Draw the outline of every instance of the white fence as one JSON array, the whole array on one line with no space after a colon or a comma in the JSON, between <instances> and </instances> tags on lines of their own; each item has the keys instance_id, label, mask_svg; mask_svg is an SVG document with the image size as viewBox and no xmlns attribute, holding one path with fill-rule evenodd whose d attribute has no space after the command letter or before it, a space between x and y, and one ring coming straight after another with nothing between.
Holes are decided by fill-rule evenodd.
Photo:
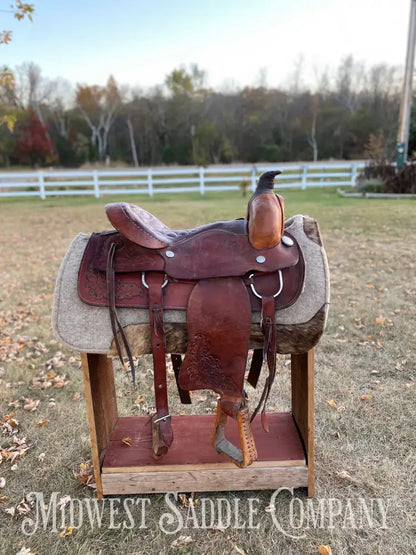
<instances>
[{"instance_id":1,"label":"white fence","mask_svg":"<svg viewBox=\"0 0 416 555\"><path fill-rule=\"evenodd\" d=\"M342 162L344 163L277 164L265 166L235 166L199 168L192 167L135 169L130 170L54 171L47 170L28 172L0 173L0 197L39 197L43 199L52 196L66 196L93 195L98 198L103 195L146 194L196 192L203 194L210 191L218 191L237 190L243 186L253 189L260 174L264 171L281 168L282 174L278 179L277 185L278 189L332 186L355 186L358 171L365 166L365 162Z\"/></svg>"}]
</instances>

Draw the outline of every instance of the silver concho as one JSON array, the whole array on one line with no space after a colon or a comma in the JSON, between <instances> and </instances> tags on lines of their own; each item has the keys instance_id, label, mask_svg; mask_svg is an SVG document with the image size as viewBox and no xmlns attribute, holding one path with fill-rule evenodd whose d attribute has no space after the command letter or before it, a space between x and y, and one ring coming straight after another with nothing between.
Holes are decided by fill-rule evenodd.
<instances>
[{"instance_id":1,"label":"silver concho","mask_svg":"<svg viewBox=\"0 0 416 555\"><path fill-rule=\"evenodd\" d=\"M173 251L169 250L168 250L165 252L166 256L166 257L171 258L173 258L175 255Z\"/></svg>"},{"instance_id":2,"label":"silver concho","mask_svg":"<svg viewBox=\"0 0 416 555\"><path fill-rule=\"evenodd\" d=\"M284 245L289 247L294 245L294 241L289 237L284 235L281 240Z\"/></svg>"},{"instance_id":3,"label":"silver concho","mask_svg":"<svg viewBox=\"0 0 416 555\"><path fill-rule=\"evenodd\" d=\"M266 260L266 258L264 256L260 255L256 257L256 261L261 264L265 262Z\"/></svg>"}]
</instances>

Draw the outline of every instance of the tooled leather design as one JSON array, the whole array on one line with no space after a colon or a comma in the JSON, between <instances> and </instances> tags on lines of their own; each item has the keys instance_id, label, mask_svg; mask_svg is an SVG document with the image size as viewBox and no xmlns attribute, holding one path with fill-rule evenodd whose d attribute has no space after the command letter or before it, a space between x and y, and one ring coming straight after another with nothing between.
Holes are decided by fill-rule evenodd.
<instances>
[{"instance_id":1,"label":"tooled leather design","mask_svg":"<svg viewBox=\"0 0 416 555\"><path fill-rule=\"evenodd\" d=\"M186 359L187 365L181 371L192 386L192 389L212 389L220 393L224 391L236 390L236 383L228 376L224 374L219 359L214 357L210 352L210 343L205 334L197 333L191 340Z\"/></svg>"},{"instance_id":2,"label":"tooled leather design","mask_svg":"<svg viewBox=\"0 0 416 555\"><path fill-rule=\"evenodd\" d=\"M152 269L156 264L156 260L154 255L151 250L139 246L120 235L116 240L117 244L117 250L118 258L130 259L134 259L138 257L142 258L146 257L146 265L148 269ZM107 248L110 241L107 241L106 249Z\"/></svg>"},{"instance_id":3,"label":"tooled leather design","mask_svg":"<svg viewBox=\"0 0 416 555\"><path fill-rule=\"evenodd\" d=\"M87 291L89 298L94 299L97 301L108 301L108 295L106 287L104 287L105 281L105 275L100 272L91 271L85 275L84 286L85 291ZM145 290L141 283L137 279L134 281L122 281L116 279L115 286L116 304L121 303L127 300L137 298L143 298L145 294Z\"/></svg>"}]
</instances>

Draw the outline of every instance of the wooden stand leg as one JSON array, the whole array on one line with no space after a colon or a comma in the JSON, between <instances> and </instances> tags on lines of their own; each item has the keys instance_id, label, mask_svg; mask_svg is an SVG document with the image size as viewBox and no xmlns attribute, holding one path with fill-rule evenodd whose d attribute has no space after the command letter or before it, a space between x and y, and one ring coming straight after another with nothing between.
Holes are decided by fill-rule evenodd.
<instances>
[{"instance_id":1,"label":"wooden stand leg","mask_svg":"<svg viewBox=\"0 0 416 555\"><path fill-rule=\"evenodd\" d=\"M308 468L308 497L314 496L314 353L313 349L308 352L300 354L291 354L291 361L292 401L292 413L305 446Z\"/></svg>"},{"instance_id":2,"label":"wooden stand leg","mask_svg":"<svg viewBox=\"0 0 416 555\"><path fill-rule=\"evenodd\" d=\"M95 480L97 487L97 495L99 499L103 499L103 492L101 476L101 464L110 441L110 437L118 418L118 414L115 390L113 367L111 359L104 355L86 353L82 353L81 356L82 363L85 395L90 437L93 467Z\"/></svg>"}]
</instances>

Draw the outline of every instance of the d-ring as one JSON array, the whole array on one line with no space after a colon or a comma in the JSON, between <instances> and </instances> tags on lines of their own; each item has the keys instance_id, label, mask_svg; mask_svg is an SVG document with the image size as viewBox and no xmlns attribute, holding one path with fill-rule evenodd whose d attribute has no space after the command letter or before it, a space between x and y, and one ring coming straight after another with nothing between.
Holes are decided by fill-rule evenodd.
<instances>
[{"instance_id":1,"label":"d-ring","mask_svg":"<svg viewBox=\"0 0 416 555\"><path fill-rule=\"evenodd\" d=\"M149 289L149 285L147 283L145 279L145 273L143 270L142 275L142 283L145 287L145 288ZM167 284L168 283L168 279L164 279L166 280L164 281L161 288L163 289Z\"/></svg>"},{"instance_id":2,"label":"d-ring","mask_svg":"<svg viewBox=\"0 0 416 555\"><path fill-rule=\"evenodd\" d=\"M276 298L281 292L283 288L283 279L281 270L278 270L279 280L279 288L277 292L273 295L273 298ZM259 298L261 299L263 298L256 290L253 282L249 284L251 285L250 286L254 295ZM249 275L249 279L251 279L254 275L254 273L253 273Z\"/></svg>"}]
</instances>

